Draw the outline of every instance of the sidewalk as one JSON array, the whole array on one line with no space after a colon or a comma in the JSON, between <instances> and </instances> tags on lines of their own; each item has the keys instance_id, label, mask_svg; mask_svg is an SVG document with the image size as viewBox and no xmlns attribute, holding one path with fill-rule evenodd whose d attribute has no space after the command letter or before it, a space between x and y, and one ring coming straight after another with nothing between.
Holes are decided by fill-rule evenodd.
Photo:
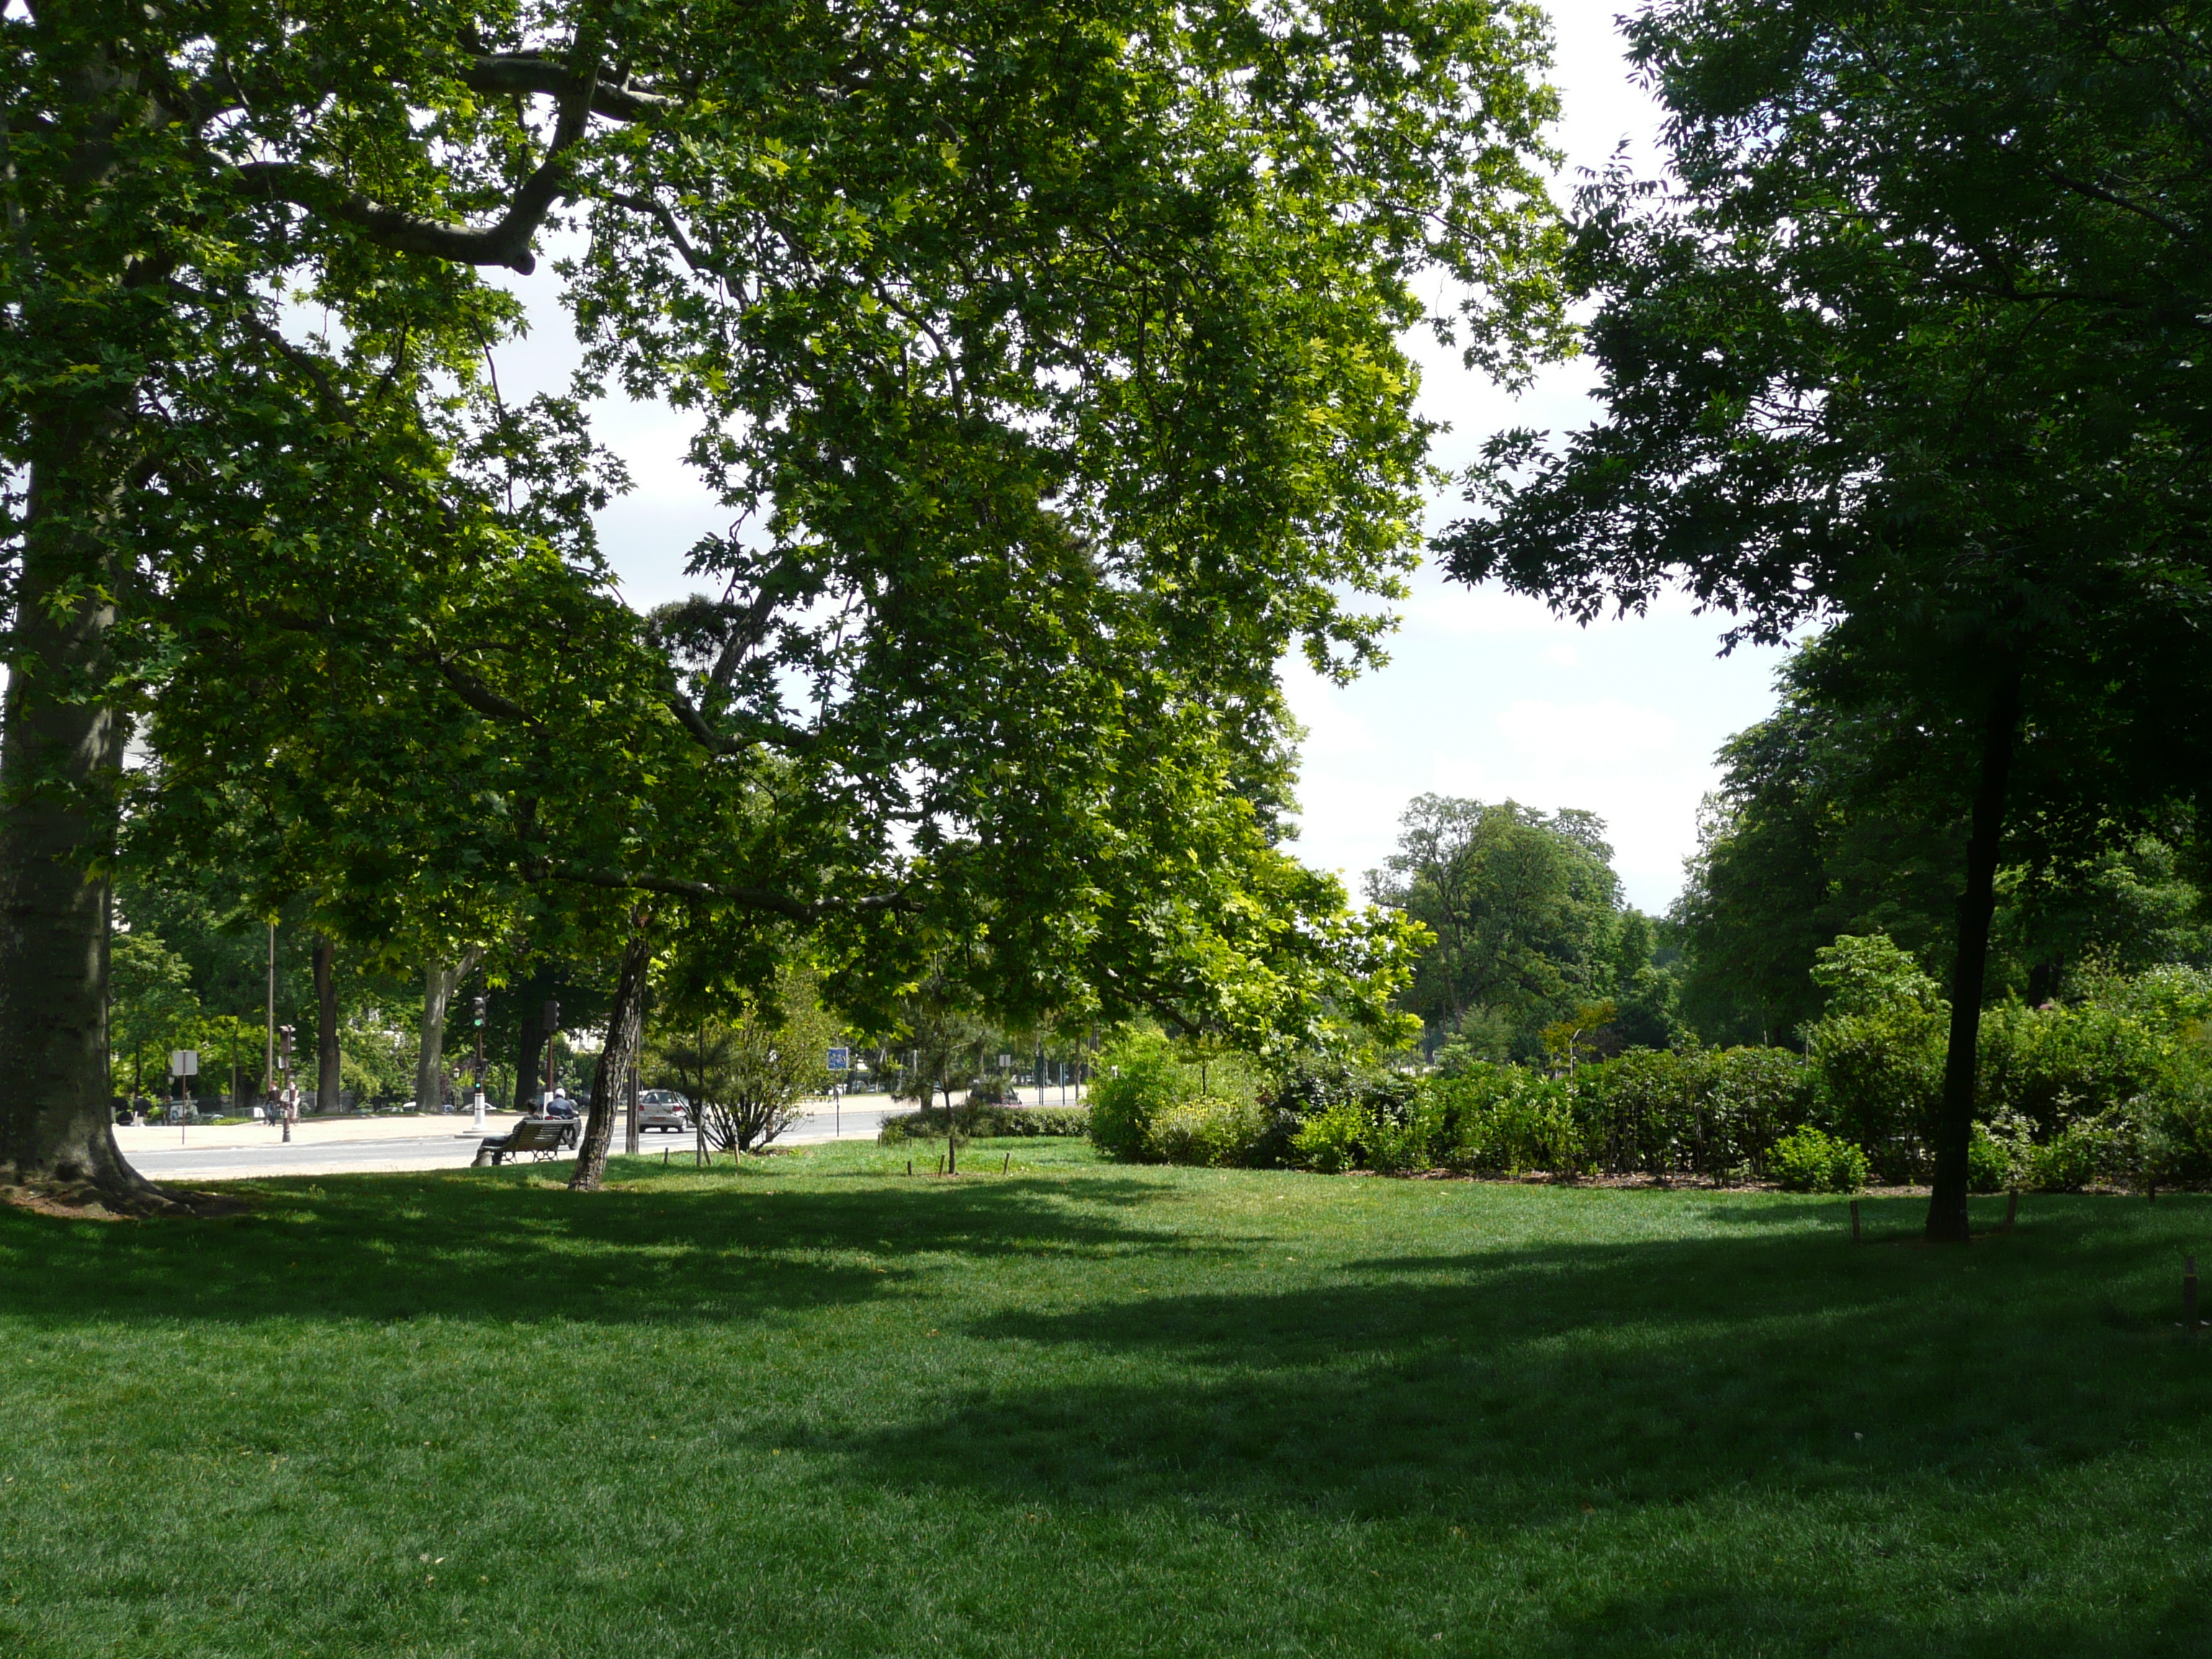
<instances>
[{"instance_id":1,"label":"sidewalk","mask_svg":"<svg viewBox=\"0 0 2212 1659\"><path fill-rule=\"evenodd\" d=\"M472 1138L472 1115L466 1110L448 1114L368 1115L302 1121L293 1125L292 1144L331 1144L392 1139L416 1139L443 1134ZM210 1150L255 1147L283 1143L281 1126L270 1122L228 1125L146 1125L117 1126L113 1131L117 1145L126 1155L136 1151L166 1151L185 1147ZM487 1113L487 1133L505 1133L517 1120L513 1114Z\"/></svg>"}]
</instances>

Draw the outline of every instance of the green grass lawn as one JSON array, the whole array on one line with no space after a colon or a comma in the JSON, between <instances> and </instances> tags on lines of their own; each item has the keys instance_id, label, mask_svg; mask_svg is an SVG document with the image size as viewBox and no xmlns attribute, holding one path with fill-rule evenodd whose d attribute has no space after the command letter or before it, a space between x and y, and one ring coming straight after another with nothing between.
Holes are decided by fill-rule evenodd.
<instances>
[{"instance_id":1,"label":"green grass lawn","mask_svg":"<svg viewBox=\"0 0 2212 1659\"><path fill-rule=\"evenodd\" d=\"M1628 1192L1113 1167L1073 1145L979 1144L958 1182L903 1176L904 1155L848 1146L702 1172L617 1159L610 1192L580 1198L527 1170L253 1182L254 1211L227 1219L109 1225L0 1211L0 1654L34 1656L1533 1655L2203 1655L2212 1645L2212 1343L2177 1331L2182 1253L2212 1247L2212 1199L2028 1199L2019 1231L1954 1251L1917 1246L1918 1201L1869 1201L1869 1243L1851 1246L1841 1201L1742 1194Z\"/></svg>"}]
</instances>

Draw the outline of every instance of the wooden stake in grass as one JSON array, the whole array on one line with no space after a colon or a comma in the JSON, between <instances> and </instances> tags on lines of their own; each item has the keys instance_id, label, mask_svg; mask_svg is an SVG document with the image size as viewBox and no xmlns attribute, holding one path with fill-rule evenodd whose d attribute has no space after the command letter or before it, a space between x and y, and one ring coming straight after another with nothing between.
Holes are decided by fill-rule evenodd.
<instances>
[{"instance_id":1,"label":"wooden stake in grass","mask_svg":"<svg viewBox=\"0 0 2212 1659\"><path fill-rule=\"evenodd\" d=\"M2184 1329L2193 1333L2199 1328L2198 1310L2198 1284L2196 1264L2193 1254L2186 1257L2183 1285Z\"/></svg>"},{"instance_id":2,"label":"wooden stake in grass","mask_svg":"<svg viewBox=\"0 0 2212 1659\"><path fill-rule=\"evenodd\" d=\"M913 1170L912 1159L908 1159L906 1166L906 1173L908 1177L911 1177Z\"/></svg>"},{"instance_id":3,"label":"wooden stake in grass","mask_svg":"<svg viewBox=\"0 0 2212 1659\"><path fill-rule=\"evenodd\" d=\"M1850 1219L1852 1241L1855 1244L1861 1242L1861 1222L1859 1201L1856 1199L1852 1199L1849 1205Z\"/></svg>"},{"instance_id":4,"label":"wooden stake in grass","mask_svg":"<svg viewBox=\"0 0 2212 1659\"><path fill-rule=\"evenodd\" d=\"M2014 1188L2008 1193L2008 1207L2002 1224L2002 1231L2013 1231L2016 1219L2020 1196L2018 1188Z\"/></svg>"},{"instance_id":5,"label":"wooden stake in grass","mask_svg":"<svg viewBox=\"0 0 2212 1659\"><path fill-rule=\"evenodd\" d=\"M1007 1153L1002 1164L1002 1176L1006 1174L1010 1171L1011 1152Z\"/></svg>"},{"instance_id":6,"label":"wooden stake in grass","mask_svg":"<svg viewBox=\"0 0 2212 1659\"><path fill-rule=\"evenodd\" d=\"M937 1174L941 1176L945 1174L946 1159L940 1155Z\"/></svg>"}]
</instances>

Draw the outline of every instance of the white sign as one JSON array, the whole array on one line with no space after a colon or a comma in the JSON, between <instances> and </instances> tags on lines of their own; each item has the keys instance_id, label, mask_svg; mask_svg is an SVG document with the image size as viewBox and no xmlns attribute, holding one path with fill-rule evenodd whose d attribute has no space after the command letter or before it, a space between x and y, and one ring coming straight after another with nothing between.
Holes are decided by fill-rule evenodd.
<instances>
[{"instance_id":1,"label":"white sign","mask_svg":"<svg viewBox=\"0 0 2212 1659\"><path fill-rule=\"evenodd\" d=\"M169 1072L172 1076L179 1078L195 1076L199 1069L199 1056L197 1050L178 1050L169 1052Z\"/></svg>"},{"instance_id":2,"label":"white sign","mask_svg":"<svg viewBox=\"0 0 2212 1659\"><path fill-rule=\"evenodd\" d=\"M834 1072L843 1072L850 1070L850 1050L848 1047L830 1047L827 1051L827 1068Z\"/></svg>"}]
</instances>

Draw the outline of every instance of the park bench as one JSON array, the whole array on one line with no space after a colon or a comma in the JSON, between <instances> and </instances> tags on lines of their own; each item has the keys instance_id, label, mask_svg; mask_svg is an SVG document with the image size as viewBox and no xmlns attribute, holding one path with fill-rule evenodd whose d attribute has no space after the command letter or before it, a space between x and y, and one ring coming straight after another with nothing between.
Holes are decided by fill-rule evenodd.
<instances>
[{"instance_id":1,"label":"park bench","mask_svg":"<svg viewBox=\"0 0 2212 1659\"><path fill-rule=\"evenodd\" d=\"M480 1145L471 1167L499 1164L504 1159L530 1153L537 1162L549 1160L574 1141L578 1126L573 1121L526 1118L506 1135L487 1137Z\"/></svg>"}]
</instances>

